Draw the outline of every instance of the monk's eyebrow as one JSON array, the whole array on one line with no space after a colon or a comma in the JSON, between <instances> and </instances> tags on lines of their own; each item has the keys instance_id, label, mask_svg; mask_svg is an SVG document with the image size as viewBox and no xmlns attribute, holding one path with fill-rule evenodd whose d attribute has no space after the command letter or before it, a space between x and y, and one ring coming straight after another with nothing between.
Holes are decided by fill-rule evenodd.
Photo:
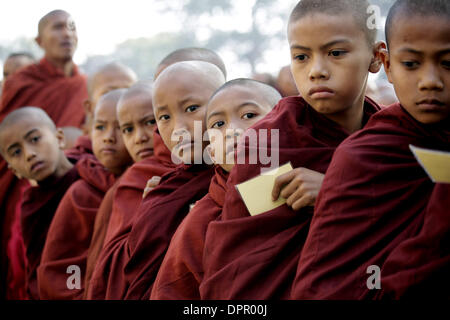
<instances>
[{"instance_id":1,"label":"monk's eyebrow","mask_svg":"<svg viewBox=\"0 0 450 320\"><path fill-rule=\"evenodd\" d=\"M350 44L351 42L349 40L345 39L336 39L338 40L334 40L321 46L320 49L323 50L336 45L341 44Z\"/></svg>"},{"instance_id":2,"label":"monk's eyebrow","mask_svg":"<svg viewBox=\"0 0 450 320\"><path fill-rule=\"evenodd\" d=\"M207 121L208 120L213 117L216 116L222 115L225 113L222 111L215 111L217 112L213 112L207 117Z\"/></svg>"},{"instance_id":3,"label":"monk's eyebrow","mask_svg":"<svg viewBox=\"0 0 450 320\"><path fill-rule=\"evenodd\" d=\"M39 131L38 130L37 128L34 128L30 130L24 135L24 140L25 140L31 135L35 132ZM17 143L14 143L7 148L7 149L8 154L11 150L20 145L20 144L16 142Z\"/></svg>"},{"instance_id":4,"label":"monk's eyebrow","mask_svg":"<svg viewBox=\"0 0 450 320\"><path fill-rule=\"evenodd\" d=\"M26 139L35 132L39 130L37 128L33 128L24 135L24 139Z\"/></svg>"},{"instance_id":5,"label":"monk's eyebrow","mask_svg":"<svg viewBox=\"0 0 450 320\"><path fill-rule=\"evenodd\" d=\"M423 52L421 52L417 50L415 50L411 48L403 48L399 50L399 52L404 53L410 53L418 55L423 55Z\"/></svg>"},{"instance_id":6,"label":"monk's eyebrow","mask_svg":"<svg viewBox=\"0 0 450 320\"><path fill-rule=\"evenodd\" d=\"M306 51L311 51L311 49L307 47L299 45L293 45L289 48L294 49L296 49Z\"/></svg>"},{"instance_id":7,"label":"monk's eyebrow","mask_svg":"<svg viewBox=\"0 0 450 320\"><path fill-rule=\"evenodd\" d=\"M168 110L168 106L157 106L153 109L155 109L155 114L158 112L164 111Z\"/></svg>"}]
</instances>

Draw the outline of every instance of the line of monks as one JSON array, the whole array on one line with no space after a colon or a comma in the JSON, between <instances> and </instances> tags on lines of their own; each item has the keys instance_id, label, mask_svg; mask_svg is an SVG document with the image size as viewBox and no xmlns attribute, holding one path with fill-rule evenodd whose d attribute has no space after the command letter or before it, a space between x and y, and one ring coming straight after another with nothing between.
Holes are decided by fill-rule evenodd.
<instances>
[{"instance_id":1,"label":"line of monks","mask_svg":"<svg viewBox=\"0 0 450 320\"><path fill-rule=\"evenodd\" d=\"M118 63L105 64L87 79L71 60L77 45L76 26L67 11L54 10L39 20L37 43L45 50L45 57L8 76L3 87L0 112L1 299L259 299L450 299L450 184L432 182L410 151L410 145L450 152L450 3L445 0L396 0L386 20L386 43L377 41L377 30L367 27L368 0L301 0L293 10L287 23L292 75L299 93L284 97L271 85L252 79L241 78L227 81L225 64L215 52L202 48L182 48L171 53L158 64L154 80L138 80L133 71ZM252 217L235 186L259 175L268 164L250 162L249 155L256 150L278 155L280 165L290 162L295 169L275 178L271 200L286 199L286 204ZM369 73L377 73L383 66L400 102L384 107L365 95ZM254 144L243 137L248 130L263 132L279 129L279 141ZM221 160L237 150L245 154L245 163ZM204 132L208 133L210 142L201 139ZM375 278L368 270L377 270Z\"/></svg>"}]
</instances>

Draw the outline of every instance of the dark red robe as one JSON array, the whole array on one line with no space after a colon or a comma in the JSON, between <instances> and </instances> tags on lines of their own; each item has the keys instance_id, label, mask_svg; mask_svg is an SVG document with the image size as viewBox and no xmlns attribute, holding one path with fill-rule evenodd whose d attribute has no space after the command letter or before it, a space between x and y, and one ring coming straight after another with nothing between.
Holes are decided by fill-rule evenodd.
<instances>
[{"instance_id":1,"label":"dark red robe","mask_svg":"<svg viewBox=\"0 0 450 320\"><path fill-rule=\"evenodd\" d=\"M88 98L87 85L85 76L79 73L78 67L74 64L72 76L67 77L44 58L38 63L30 65L11 75L5 83L1 99L0 116L0 123L8 113L21 107L28 106L39 107L46 111L49 116L55 123L59 127L71 126L76 127L80 127L84 120L85 113L83 107L83 101Z\"/></svg>"},{"instance_id":2,"label":"dark red robe","mask_svg":"<svg viewBox=\"0 0 450 320\"><path fill-rule=\"evenodd\" d=\"M421 245L434 244L425 240L421 241L422 232L431 237L443 232L437 225L433 231L423 223L428 219L437 219L448 226L448 208L432 202L437 200L433 192L445 192L430 180L409 149L410 144L420 147L450 151L450 135L437 126L423 125L410 116L400 105L396 104L381 111L373 116L365 128L348 139L337 149L322 186L316 205L314 219L298 265L298 270L291 296L296 299L364 299L371 298L380 293L378 289L368 290L368 279L371 286L376 283L369 279L374 273L368 273L369 266L378 266L381 270L381 290L383 290L384 275L392 280L393 272L406 272L401 269L410 263L415 274L409 280L405 277L397 285L403 288L392 296L400 296L402 290L407 290L407 286L415 284L415 277L419 283L423 275L419 265L415 264L419 261L426 262L427 258L439 260L439 256L448 259L448 246L428 249L420 248ZM405 258L405 252L411 255L404 260L396 267L395 260ZM414 250L407 244L414 240ZM422 297L428 297L428 292L422 292Z\"/></svg>"},{"instance_id":3,"label":"dark red robe","mask_svg":"<svg viewBox=\"0 0 450 320\"><path fill-rule=\"evenodd\" d=\"M73 148L69 149L66 149L65 152L66 156L72 158L79 158L87 154L93 154L92 146L92 142L88 135L83 135L79 137L78 137Z\"/></svg>"},{"instance_id":4,"label":"dark red robe","mask_svg":"<svg viewBox=\"0 0 450 320\"><path fill-rule=\"evenodd\" d=\"M95 247L103 249L100 253L96 254L98 257L92 272L90 280L85 295L87 299L105 299L108 280L108 275L111 265L111 261L114 260L114 249L126 235L130 232L132 224L132 220L142 200L143 192L148 180L154 176L161 176L173 170L175 166L171 160L171 153L164 144L159 134L160 133L154 132L154 156L148 158L136 163L127 170L121 177L113 199L112 210L110 217L105 217L109 224L103 224L102 227L107 227L107 230L97 232L104 232L106 236L98 238L103 242L102 246L91 243L91 247ZM104 210L102 216L108 213ZM107 207L108 203L103 205Z\"/></svg>"},{"instance_id":5,"label":"dark red robe","mask_svg":"<svg viewBox=\"0 0 450 320\"><path fill-rule=\"evenodd\" d=\"M27 264L26 268L27 272L27 289L30 299L39 299L36 270L39 265L48 230L60 201L68 189L79 177L76 165L62 177L57 179L51 177L43 181L36 187L31 187L25 191L21 214L21 219L22 233L26 250Z\"/></svg>"},{"instance_id":6,"label":"dark red robe","mask_svg":"<svg viewBox=\"0 0 450 320\"><path fill-rule=\"evenodd\" d=\"M122 278L119 280L124 290L124 299L149 299L153 283L173 235L193 204L207 194L211 180L214 174L214 167L203 165L181 165L177 169L165 176L157 187L151 191L141 204L135 216L132 228L124 243L126 255L122 256L120 265Z\"/></svg>"},{"instance_id":7,"label":"dark red robe","mask_svg":"<svg viewBox=\"0 0 450 320\"><path fill-rule=\"evenodd\" d=\"M89 290L90 280L94 271L95 266L103 246L111 214L112 213L113 201L116 195L116 191L120 183L120 178L118 178L114 184L106 193L100 205L95 218L91 241L89 245L87 257L86 262L86 270L84 278L84 298L86 298L88 290Z\"/></svg>"},{"instance_id":8,"label":"dark red robe","mask_svg":"<svg viewBox=\"0 0 450 320\"><path fill-rule=\"evenodd\" d=\"M84 119L84 111L82 103L88 96L85 76L80 74L75 64L72 77L66 77L44 58L39 63L30 65L11 75L5 83L1 97L0 112L0 123L7 114L20 107L29 106L42 107L58 127L69 126L80 127ZM14 214L14 209L21 199L20 189L24 182L20 182L7 168L6 162L1 158L0 163L0 218L2 223L0 252L1 256L0 275L0 298L6 294L5 289L8 285L11 291L12 282L17 282L17 279L7 279L7 274L20 274L20 252L13 256L7 256L6 249L12 236L12 242L17 244L17 238L22 236L17 234L17 228L12 232L13 223L21 218ZM16 298L18 294L13 292L8 293L9 298ZM9 270L10 266L16 270ZM9 246L16 246L14 243Z\"/></svg>"},{"instance_id":9,"label":"dark red robe","mask_svg":"<svg viewBox=\"0 0 450 320\"><path fill-rule=\"evenodd\" d=\"M211 181L208 194L196 203L194 207L182 222L173 236L166 254L156 277L151 294L151 299L164 300L193 300L200 299L199 288L200 283L203 277L203 251L207 227L210 222L214 220L221 214L226 192L226 182L229 174L216 165L215 174Z\"/></svg>"},{"instance_id":10,"label":"dark red robe","mask_svg":"<svg viewBox=\"0 0 450 320\"><path fill-rule=\"evenodd\" d=\"M261 164L250 164L236 164L230 174L227 184L227 193L222 214L217 220L210 223L207 230L204 253L204 277L200 287L201 299L289 299L291 285L294 278L300 253L307 235L313 211L311 206L295 212L286 204L257 216L250 215L235 186L261 174ZM290 161L294 168L303 167L322 173L326 171L336 148L348 135L347 131L323 115L318 113L300 97L288 97L281 100L275 108L262 120L252 127L257 130L267 129L269 134L271 129L279 129L279 150L276 145L271 152L278 152L280 166ZM368 118L380 108L374 102L366 98L363 123L367 122ZM250 148L258 148L246 142L239 145L237 153L245 151L247 160ZM267 148L271 148L271 137L267 142ZM261 151L264 146L258 146Z\"/></svg>"},{"instance_id":11,"label":"dark red robe","mask_svg":"<svg viewBox=\"0 0 450 320\"><path fill-rule=\"evenodd\" d=\"M78 266L83 278L86 270L87 253L91 240L96 213L106 192L115 182L115 175L107 170L94 156L86 156L77 162L76 166L81 179L75 182L67 191L60 203L51 223L43 251L40 264L37 270L37 275L40 299L81 299L84 292L84 281L80 280L81 289L68 289L67 284L68 275L67 268L71 265Z\"/></svg>"},{"instance_id":12,"label":"dark red robe","mask_svg":"<svg viewBox=\"0 0 450 320\"><path fill-rule=\"evenodd\" d=\"M377 298L401 299L399 298L450 300L450 294L448 288L450 284L450 221L449 217L450 199L450 184L436 184L431 195L425 214L422 229L417 235L405 241L392 251L383 264L381 283L381 290Z\"/></svg>"}]
</instances>

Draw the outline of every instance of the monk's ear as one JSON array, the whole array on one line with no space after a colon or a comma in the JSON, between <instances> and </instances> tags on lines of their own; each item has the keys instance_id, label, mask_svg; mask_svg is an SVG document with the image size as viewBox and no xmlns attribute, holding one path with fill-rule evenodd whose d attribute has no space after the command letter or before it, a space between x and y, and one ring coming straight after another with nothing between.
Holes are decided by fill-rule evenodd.
<instances>
[{"instance_id":1,"label":"monk's ear","mask_svg":"<svg viewBox=\"0 0 450 320\"><path fill-rule=\"evenodd\" d=\"M40 36L39 35L35 38L35 42L36 42L38 46L42 48L42 40Z\"/></svg>"},{"instance_id":2,"label":"monk's ear","mask_svg":"<svg viewBox=\"0 0 450 320\"><path fill-rule=\"evenodd\" d=\"M390 55L388 51L389 50L383 50L381 56L385 71L386 74L389 82L392 83L393 83L391 73L391 66Z\"/></svg>"},{"instance_id":3,"label":"monk's ear","mask_svg":"<svg viewBox=\"0 0 450 320\"><path fill-rule=\"evenodd\" d=\"M90 99L85 99L83 102L83 106L86 114L92 114L92 103Z\"/></svg>"},{"instance_id":4,"label":"monk's ear","mask_svg":"<svg viewBox=\"0 0 450 320\"><path fill-rule=\"evenodd\" d=\"M61 150L64 150L66 145L65 139L64 132L61 128L57 128L56 133L56 137L58 141L58 145Z\"/></svg>"},{"instance_id":5,"label":"monk's ear","mask_svg":"<svg viewBox=\"0 0 450 320\"><path fill-rule=\"evenodd\" d=\"M373 57L371 63L369 67L369 72L374 73L378 73L381 68L383 62L382 57L382 52L386 49L386 45L383 41L379 41L374 45L373 50Z\"/></svg>"}]
</instances>

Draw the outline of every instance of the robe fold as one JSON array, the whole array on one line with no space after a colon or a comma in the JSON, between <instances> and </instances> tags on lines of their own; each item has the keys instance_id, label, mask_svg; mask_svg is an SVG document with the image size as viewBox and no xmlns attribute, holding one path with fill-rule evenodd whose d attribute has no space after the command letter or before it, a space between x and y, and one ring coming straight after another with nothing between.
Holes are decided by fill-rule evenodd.
<instances>
[{"instance_id":1,"label":"robe fold","mask_svg":"<svg viewBox=\"0 0 450 320\"><path fill-rule=\"evenodd\" d=\"M161 176L173 170L175 166L171 159L171 152L168 150L158 132L154 131L154 155L134 164L121 176L114 196L110 198L113 202L110 217L108 217L107 203L101 205L105 207L100 213L99 219L103 219L109 222L97 226L103 230L94 230L94 232L105 234L97 241L102 241L102 245L91 243L90 248L94 247L102 250L96 253L90 252L89 255L97 256L97 261L90 261L94 266L90 276L89 282L86 286L87 290L84 296L88 299L105 299L108 281L108 274L114 257L115 247L119 246L124 237L130 232L132 224L133 218L142 200L143 192L148 180L154 176Z\"/></svg>"},{"instance_id":2,"label":"robe fold","mask_svg":"<svg viewBox=\"0 0 450 320\"><path fill-rule=\"evenodd\" d=\"M158 273L153 286L150 298L156 300L195 300L200 299L199 288L200 283L203 277L203 266L202 262L205 237L208 224L215 219L221 214L226 192L226 182L229 174L216 165L215 174L210 184L208 194L196 203L194 207L182 222L173 236Z\"/></svg>"},{"instance_id":3,"label":"robe fold","mask_svg":"<svg viewBox=\"0 0 450 320\"><path fill-rule=\"evenodd\" d=\"M103 247L104 241L109 223L110 218L112 211L113 202L115 194L120 182L120 178L118 178L114 184L106 193L102 201L98 210L95 218L91 242L89 245L86 262L86 270L84 278L84 294L83 298L86 299L89 288L90 280L92 276L94 269L100 253Z\"/></svg>"},{"instance_id":4,"label":"robe fold","mask_svg":"<svg viewBox=\"0 0 450 320\"><path fill-rule=\"evenodd\" d=\"M86 156L77 162L76 166L80 177L67 191L60 203L50 225L42 255L40 264L37 270L37 276L40 298L53 300L82 299L84 291L84 277L86 270L87 253L91 240L96 213L106 192L115 182L115 175L107 170L94 156ZM77 266L80 273L79 288L68 288L67 283L68 278L71 274L66 272L71 265Z\"/></svg>"},{"instance_id":5,"label":"robe fold","mask_svg":"<svg viewBox=\"0 0 450 320\"><path fill-rule=\"evenodd\" d=\"M193 205L207 194L211 180L214 175L214 167L203 165L181 165L177 169L163 177L159 185L148 194L139 207L130 233L124 243L127 255L122 257L123 279L119 278L124 289L124 299L149 299L153 283L173 235L178 227Z\"/></svg>"},{"instance_id":6,"label":"robe fold","mask_svg":"<svg viewBox=\"0 0 450 320\"><path fill-rule=\"evenodd\" d=\"M80 127L84 120L84 111L82 103L88 96L85 76L80 74L75 64L72 77L67 77L53 66L44 58L39 63L30 65L11 75L5 83L1 97L0 110L0 123L7 114L21 107L28 106L35 106L44 109L58 127L71 126ZM0 163L0 217L2 225L1 234L0 297L6 295L14 299L17 295L11 287L19 279L15 278L11 279L7 274L21 274L21 253L11 256L7 251L8 242L12 241L11 246L17 247L21 236L17 232L17 228L12 230L14 221L19 221L18 211L15 211L16 206L21 203L22 195L19 191L25 182L20 182L8 168L6 162L1 158ZM11 288L9 293L4 292L7 286Z\"/></svg>"},{"instance_id":7,"label":"robe fold","mask_svg":"<svg viewBox=\"0 0 450 320\"><path fill-rule=\"evenodd\" d=\"M237 152L245 152L247 160L245 164L236 164L230 174L227 184L227 193L221 216L208 225L203 259L204 277L199 289L201 299L288 299L292 282L294 278L298 261L309 227L313 212L312 207L306 207L297 212L284 205L256 216L251 216L235 186L261 174L262 164L249 164L248 155L257 151L256 147L263 154L272 154L278 152L280 166L290 161L294 168L303 167L322 173L326 171L337 146L349 135L347 131L323 115L318 113L300 97L289 97L281 100L274 109L252 128L258 131L267 129L269 136L272 129L279 129L279 146L271 146L271 138L267 137L267 143L254 146L247 141L243 141L239 144ZM365 98L363 124L380 108L372 100Z\"/></svg>"},{"instance_id":8,"label":"robe fold","mask_svg":"<svg viewBox=\"0 0 450 320\"><path fill-rule=\"evenodd\" d=\"M450 294L448 290L450 283L450 216L449 212L450 204L450 184L436 184L434 188L425 212L423 225L418 235L407 240L392 251L384 263L381 272L381 289L377 298L400 299L400 298L419 299L450 300Z\"/></svg>"},{"instance_id":9,"label":"robe fold","mask_svg":"<svg viewBox=\"0 0 450 320\"><path fill-rule=\"evenodd\" d=\"M71 158L75 158L78 159L87 154L93 154L92 146L92 142L88 135L83 135L79 137L78 137L73 148L67 149L65 151L66 156Z\"/></svg>"},{"instance_id":10,"label":"robe fold","mask_svg":"<svg viewBox=\"0 0 450 320\"><path fill-rule=\"evenodd\" d=\"M24 198L21 210L21 224L24 243L26 251L27 290L30 299L37 300L39 299L36 270L40 263L42 253L46 239L48 230L60 201L68 189L75 181L79 179L79 175L76 166L75 166L62 177L57 179L52 177L43 181L36 187L32 187L26 190L24 194Z\"/></svg>"},{"instance_id":11,"label":"robe fold","mask_svg":"<svg viewBox=\"0 0 450 320\"><path fill-rule=\"evenodd\" d=\"M387 280L392 286L396 271L400 274L398 283L392 287L399 286L399 295L410 285L417 284L426 273L440 263L440 258L448 259L448 247L425 248L420 246L434 245L432 238L446 232L438 225L431 228L427 219L445 222L444 213L445 208L434 201L433 192L445 193L440 187L433 184L410 150L408 145L450 151L450 134L437 126L421 124L408 114L401 105L395 104L374 115L364 129L354 134L337 149L326 175L316 203L316 208L309 234L299 261L297 274L292 290L292 297L296 299L367 299L379 294L377 289L368 290L375 287L373 266L378 267L381 272L382 291L386 267ZM413 276L404 268L410 265ZM419 266L423 261L430 265L430 270L425 265ZM427 292L422 292L423 297L429 296ZM404 259L400 264L395 261ZM410 256L405 258L407 252Z\"/></svg>"}]
</instances>

